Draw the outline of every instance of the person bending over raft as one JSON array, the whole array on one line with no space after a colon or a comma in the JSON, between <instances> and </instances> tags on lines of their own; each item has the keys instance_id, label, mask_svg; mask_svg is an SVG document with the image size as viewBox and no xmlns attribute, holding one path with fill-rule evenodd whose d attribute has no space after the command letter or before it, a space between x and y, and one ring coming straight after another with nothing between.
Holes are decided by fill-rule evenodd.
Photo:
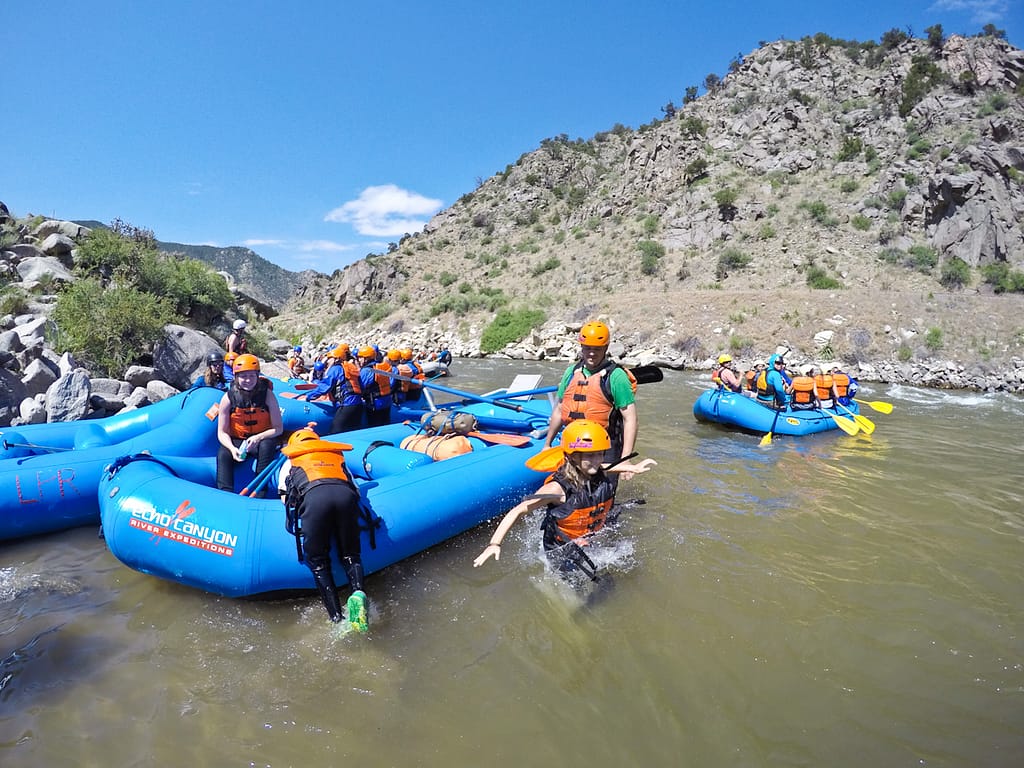
<instances>
[{"instance_id":1,"label":"person bending over raft","mask_svg":"<svg viewBox=\"0 0 1024 768\"><path fill-rule=\"evenodd\" d=\"M236 358L233 365L234 379L220 402L217 434L220 445L217 456L217 485L219 489L233 492L235 464L244 460L248 454L256 452L257 460L255 471L257 475L273 462L277 452L277 438L283 431L281 411L272 390L272 383L260 374L260 361L255 355L243 354Z\"/></svg>"},{"instance_id":2,"label":"person bending over raft","mask_svg":"<svg viewBox=\"0 0 1024 768\"><path fill-rule=\"evenodd\" d=\"M586 545L588 536L603 527L614 502L616 485L609 476L613 474L631 475L647 471L657 463L652 459L645 459L634 464L619 462L614 465L605 464L605 458L612 453L612 445L607 431L598 422L582 419L573 421L563 431L560 446L546 449L528 461L526 466L539 471L556 470L535 494L526 498L505 515L487 546L474 561L474 568L482 565L491 557L499 561L501 542L517 519L524 514L543 505L547 505L547 513L542 525L544 550L552 556L562 549L564 560L557 565L563 569L577 563L592 579L596 577L592 563L578 547Z\"/></svg>"},{"instance_id":3,"label":"person bending over raft","mask_svg":"<svg viewBox=\"0 0 1024 768\"><path fill-rule=\"evenodd\" d=\"M365 593L359 525L359 495L345 466L343 450L351 450L352 445L321 440L315 431L306 427L293 433L282 452L287 458L279 477L279 492L285 503L291 530L302 542L303 559L312 572L316 586L331 622L341 622L342 614L339 598L333 575L330 555L332 540L338 543L338 554L352 590L346 606L349 622L358 632L368 632L368 600Z\"/></svg>"}]
</instances>

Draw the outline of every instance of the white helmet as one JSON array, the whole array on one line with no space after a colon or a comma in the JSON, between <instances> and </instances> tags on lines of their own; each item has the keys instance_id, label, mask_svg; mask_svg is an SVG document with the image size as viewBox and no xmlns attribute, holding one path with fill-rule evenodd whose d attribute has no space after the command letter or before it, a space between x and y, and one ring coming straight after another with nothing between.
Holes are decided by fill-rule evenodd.
<instances>
[{"instance_id":1,"label":"white helmet","mask_svg":"<svg viewBox=\"0 0 1024 768\"><path fill-rule=\"evenodd\" d=\"M242 319L236 319L233 324L233 329L237 331L245 329L247 326L247 322Z\"/></svg>"}]
</instances>

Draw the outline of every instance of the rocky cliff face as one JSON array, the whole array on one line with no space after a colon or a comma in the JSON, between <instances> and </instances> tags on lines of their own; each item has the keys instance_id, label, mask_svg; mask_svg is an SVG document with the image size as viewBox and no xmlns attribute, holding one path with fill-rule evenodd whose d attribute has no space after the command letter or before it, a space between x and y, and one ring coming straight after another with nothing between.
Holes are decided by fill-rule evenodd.
<instances>
[{"instance_id":1,"label":"rocky cliff face","mask_svg":"<svg viewBox=\"0 0 1024 768\"><path fill-rule=\"evenodd\" d=\"M807 306L805 317L828 316L827 304L863 318L866 326L841 329L868 333L859 355L891 357L904 342L893 327L906 321L889 311L909 297L986 292L979 268L998 263L1024 268L1024 53L996 37L952 37L938 45L912 38L890 48L854 45L821 37L767 44L750 54L710 92L635 132L620 126L589 139L549 138L435 217L422 233L404 238L392 252L368 259L300 288L281 316L282 327L332 329L388 335L419 324L459 337L477 333L499 306L540 306L559 321L597 312L667 345L692 335L697 356L742 340L749 346L775 346L766 333L809 338L822 329L808 323L774 323L758 331L732 318L726 296L738 297L740 315L793 315L791 292ZM943 269L960 261L969 268L965 287L941 281ZM1000 352L1020 353L1012 325L999 325ZM946 329L948 347L970 344L952 328ZM718 304L709 319L695 310L709 303ZM646 318L635 310L637 301L650 303ZM666 316L675 319L672 337L665 334ZM921 335L935 318L919 318Z\"/></svg>"}]
</instances>

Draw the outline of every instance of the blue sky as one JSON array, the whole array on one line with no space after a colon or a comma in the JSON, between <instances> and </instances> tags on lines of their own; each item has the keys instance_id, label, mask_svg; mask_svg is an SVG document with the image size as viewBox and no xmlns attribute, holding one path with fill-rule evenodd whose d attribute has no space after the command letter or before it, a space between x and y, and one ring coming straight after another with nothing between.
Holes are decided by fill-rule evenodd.
<instances>
[{"instance_id":1,"label":"blue sky","mask_svg":"<svg viewBox=\"0 0 1024 768\"><path fill-rule=\"evenodd\" d=\"M395 1L374 3L181 0L177 2L6 0L0 27L5 108L1 131L0 197L17 217L34 214L70 219L120 220L153 230L160 240L221 246L245 245L284 268L332 272L417 230L434 214L551 136L588 137L621 123L633 128L662 116L659 108L671 100L679 106L687 86L702 86L707 73L726 74L731 60L765 42L823 32L838 38L875 42L894 26L924 38L924 28L939 22L946 33L974 34L991 22L1017 47L1024 38L1024 0L863 0L857 3L648 0Z\"/></svg>"}]
</instances>

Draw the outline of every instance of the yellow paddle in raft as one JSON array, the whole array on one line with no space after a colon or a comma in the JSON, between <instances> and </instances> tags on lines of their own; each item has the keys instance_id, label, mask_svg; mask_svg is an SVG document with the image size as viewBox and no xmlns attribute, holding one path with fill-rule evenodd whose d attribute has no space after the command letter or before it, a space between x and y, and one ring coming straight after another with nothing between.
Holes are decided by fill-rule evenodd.
<instances>
[{"instance_id":1,"label":"yellow paddle in raft","mask_svg":"<svg viewBox=\"0 0 1024 768\"><path fill-rule=\"evenodd\" d=\"M858 403L867 405L876 411L886 414L890 414L893 410L893 404L883 401L866 401L854 398L854 401Z\"/></svg>"},{"instance_id":2,"label":"yellow paddle in raft","mask_svg":"<svg viewBox=\"0 0 1024 768\"><path fill-rule=\"evenodd\" d=\"M837 403L836 407L841 409L847 413L866 434L872 434L876 427L873 421L862 415L854 413L847 408Z\"/></svg>"}]
</instances>

